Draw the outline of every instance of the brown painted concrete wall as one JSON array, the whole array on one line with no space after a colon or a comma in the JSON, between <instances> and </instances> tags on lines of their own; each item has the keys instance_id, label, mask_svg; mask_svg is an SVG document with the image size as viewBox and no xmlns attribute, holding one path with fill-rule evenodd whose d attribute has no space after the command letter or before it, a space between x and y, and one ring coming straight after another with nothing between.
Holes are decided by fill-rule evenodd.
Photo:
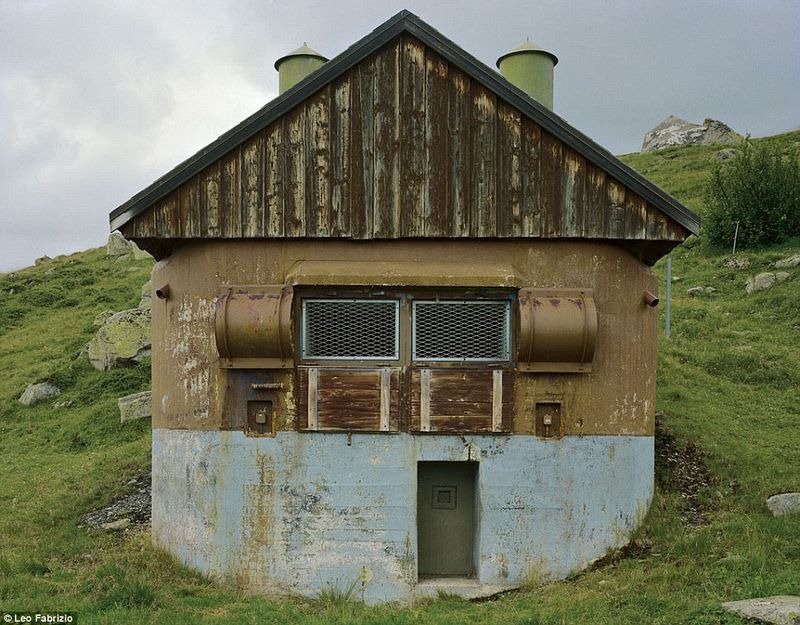
<instances>
[{"instance_id":1,"label":"brown painted concrete wall","mask_svg":"<svg viewBox=\"0 0 800 625\"><path fill-rule=\"evenodd\" d=\"M654 416L657 312L643 304L643 290L657 291L657 280L649 268L619 246L604 242L460 240L374 241L207 240L185 245L157 264L153 278L154 288L169 283L171 292L169 300L153 300L153 428L223 430L223 404L228 373L219 367L214 337L214 304L223 286L282 284L300 261L348 261L401 263L408 274L408 263L452 263L515 268L515 287L593 288L599 323L596 350L591 373L516 373L514 385L514 432L532 433L534 418L534 402L551 399L563 401L563 426L565 435L653 435ZM277 429L294 429L296 421L292 370L282 370L273 378L286 386L276 410ZM425 286L425 276L411 286Z\"/></svg>"}]
</instances>

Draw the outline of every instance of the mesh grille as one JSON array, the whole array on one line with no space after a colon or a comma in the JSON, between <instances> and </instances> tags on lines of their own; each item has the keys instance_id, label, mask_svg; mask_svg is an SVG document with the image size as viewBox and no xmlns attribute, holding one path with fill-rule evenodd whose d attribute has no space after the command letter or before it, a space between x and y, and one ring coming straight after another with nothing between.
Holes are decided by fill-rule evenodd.
<instances>
[{"instance_id":1,"label":"mesh grille","mask_svg":"<svg viewBox=\"0 0 800 625\"><path fill-rule=\"evenodd\" d=\"M398 358L397 330L398 326L398 302L381 300L303 300L303 357L325 359L386 359L393 360Z\"/></svg>"},{"instance_id":2,"label":"mesh grille","mask_svg":"<svg viewBox=\"0 0 800 625\"><path fill-rule=\"evenodd\" d=\"M414 302L414 360L509 360L509 336L510 302L485 301L463 302Z\"/></svg>"}]
</instances>

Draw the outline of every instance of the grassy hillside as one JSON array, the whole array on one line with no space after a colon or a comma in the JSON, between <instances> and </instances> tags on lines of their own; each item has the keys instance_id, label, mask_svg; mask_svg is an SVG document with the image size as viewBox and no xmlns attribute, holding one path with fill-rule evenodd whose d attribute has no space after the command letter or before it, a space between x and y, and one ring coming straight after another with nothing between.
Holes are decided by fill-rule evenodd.
<instances>
[{"instance_id":1,"label":"grassy hillside","mask_svg":"<svg viewBox=\"0 0 800 625\"><path fill-rule=\"evenodd\" d=\"M149 422L119 423L116 397L148 388L149 364L107 372L96 372L79 353L94 332L93 317L102 310L134 307L151 268L149 261L115 262L97 249L0 277L0 555L0 610L61 610L77 612L81 623L471 623L523 624L600 623L729 624L742 622L719 609L720 601L763 595L797 593L800 576L800 518L773 518L763 504L768 494L800 488L800 267L788 281L767 291L746 296L743 286L748 274L767 269L770 262L800 250L800 238L781 246L743 254L752 264L747 271L723 266L724 254L691 242L674 253L673 337L660 344L658 399L661 422L675 436L662 435L657 488L652 509L632 548L567 581L513 593L479 604L446 597L403 610L392 606L366 608L328 594L316 601L252 599L193 574L150 546L146 532L96 533L78 527L78 517L123 492L127 481L149 466ZM719 147L695 147L624 157L627 161L700 212L702 178ZM29 382L52 379L64 390L60 397L25 408L15 401ZM690 298L686 289L698 285L716 287L713 294ZM798 141L799 132L769 140Z\"/></svg>"},{"instance_id":2,"label":"grassy hillside","mask_svg":"<svg viewBox=\"0 0 800 625\"><path fill-rule=\"evenodd\" d=\"M700 145L696 146L668 148L654 152L622 155L620 159L659 186L673 195L688 207L703 216L703 187L711 166L718 159L717 154L722 150L732 148L728 145ZM774 144L784 149L800 144L800 131L791 132L755 140L756 142Z\"/></svg>"}]
</instances>

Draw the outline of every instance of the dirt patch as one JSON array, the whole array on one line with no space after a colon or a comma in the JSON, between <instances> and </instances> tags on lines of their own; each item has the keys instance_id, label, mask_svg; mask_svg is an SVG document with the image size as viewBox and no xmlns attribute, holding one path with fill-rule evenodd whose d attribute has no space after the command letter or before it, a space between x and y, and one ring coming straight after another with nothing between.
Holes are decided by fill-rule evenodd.
<instances>
[{"instance_id":1,"label":"dirt patch","mask_svg":"<svg viewBox=\"0 0 800 625\"><path fill-rule=\"evenodd\" d=\"M664 425L664 414L657 414L655 425L655 479L659 487L666 491L678 493L681 498L682 517L687 525L692 527L700 525L704 522L704 516L708 511L707 499L704 495L716 482L715 476L710 472L705 463L702 452L690 440L684 444L677 441L675 435Z\"/></svg>"},{"instance_id":2,"label":"dirt patch","mask_svg":"<svg viewBox=\"0 0 800 625\"><path fill-rule=\"evenodd\" d=\"M127 493L116 499L108 506L95 510L84 515L80 519L80 526L96 529L121 530L134 525L143 525L149 523L151 518L151 475L149 471L129 481L126 485Z\"/></svg>"}]
</instances>

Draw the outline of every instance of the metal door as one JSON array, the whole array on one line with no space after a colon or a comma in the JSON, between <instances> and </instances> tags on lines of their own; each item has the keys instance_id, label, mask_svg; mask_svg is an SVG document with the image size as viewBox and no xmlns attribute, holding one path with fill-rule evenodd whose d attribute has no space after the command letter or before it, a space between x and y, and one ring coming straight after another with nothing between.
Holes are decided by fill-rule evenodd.
<instances>
[{"instance_id":1,"label":"metal door","mask_svg":"<svg viewBox=\"0 0 800 625\"><path fill-rule=\"evenodd\" d=\"M472 576L474 572L475 500L475 484L477 472L477 462L419 462L418 467L418 559L420 576Z\"/></svg>"}]
</instances>

